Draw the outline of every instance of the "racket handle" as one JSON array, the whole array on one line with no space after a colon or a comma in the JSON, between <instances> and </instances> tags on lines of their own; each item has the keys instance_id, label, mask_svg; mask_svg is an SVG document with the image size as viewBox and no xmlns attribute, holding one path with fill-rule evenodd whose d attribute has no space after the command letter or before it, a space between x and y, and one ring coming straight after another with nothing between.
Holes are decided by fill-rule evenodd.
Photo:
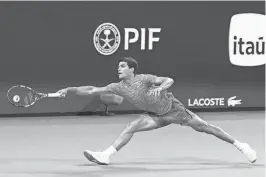
<instances>
[{"instance_id":1,"label":"racket handle","mask_svg":"<svg viewBox=\"0 0 266 177\"><path fill-rule=\"evenodd\" d=\"M61 97L63 96L59 93L50 93L49 92L48 97Z\"/></svg>"}]
</instances>

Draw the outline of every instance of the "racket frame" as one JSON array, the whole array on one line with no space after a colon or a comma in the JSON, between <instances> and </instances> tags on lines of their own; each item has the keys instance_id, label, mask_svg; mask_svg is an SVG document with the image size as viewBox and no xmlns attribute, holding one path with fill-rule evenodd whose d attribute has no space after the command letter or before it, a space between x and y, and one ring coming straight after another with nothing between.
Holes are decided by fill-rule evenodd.
<instances>
[{"instance_id":1,"label":"racket frame","mask_svg":"<svg viewBox=\"0 0 266 177\"><path fill-rule=\"evenodd\" d=\"M60 97L60 94L58 93L44 93L38 92L31 88L27 86L23 85L15 85L8 89L7 93L7 97L10 103L15 106L18 107L29 107L36 103L36 101L46 97ZM16 87L19 87L28 89L29 90L35 94L40 96L36 97L35 96L35 100L29 104L25 104L27 105L21 106L16 104L11 100L10 99L9 94L12 89Z\"/></svg>"}]
</instances>

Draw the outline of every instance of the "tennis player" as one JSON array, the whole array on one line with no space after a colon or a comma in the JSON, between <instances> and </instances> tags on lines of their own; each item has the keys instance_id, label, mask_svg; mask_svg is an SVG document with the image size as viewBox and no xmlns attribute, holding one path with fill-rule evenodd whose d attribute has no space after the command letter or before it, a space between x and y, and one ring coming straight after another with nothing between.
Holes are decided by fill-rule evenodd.
<instances>
[{"instance_id":1,"label":"tennis player","mask_svg":"<svg viewBox=\"0 0 266 177\"><path fill-rule=\"evenodd\" d=\"M118 76L121 81L117 83L112 83L104 87L85 86L77 87L70 87L57 91L61 94L66 94L71 91L79 95L99 95L105 93L112 93L121 96L142 110L149 112L148 114L144 114L132 122L126 125L120 134L110 147L103 151L99 152L94 152L86 149L84 152L85 157L92 162L102 165L108 165L112 156L128 143L134 134L135 133L143 131L148 131L160 128L172 124L177 124L190 127L198 132L203 132L214 136L226 142L231 144L246 156L251 163L253 163L257 160L256 153L247 143L240 142L220 128L210 124L203 120L197 115L185 108L183 104L170 93L166 90L174 83L173 79L166 77L158 77L154 75L146 74L136 74L138 64L136 60L130 57L124 57L118 64Z\"/></svg>"}]
</instances>

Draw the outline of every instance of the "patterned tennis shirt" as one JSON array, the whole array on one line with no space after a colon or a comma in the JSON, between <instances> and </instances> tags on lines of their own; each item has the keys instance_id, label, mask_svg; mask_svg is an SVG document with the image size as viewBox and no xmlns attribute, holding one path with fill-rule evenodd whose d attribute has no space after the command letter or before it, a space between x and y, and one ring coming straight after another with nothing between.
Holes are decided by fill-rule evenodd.
<instances>
[{"instance_id":1,"label":"patterned tennis shirt","mask_svg":"<svg viewBox=\"0 0 266 177\"><path fill-rule=\"evenodd\" d=\"M128 101L138 108L142 110L154 113L158 115L163 115L165 114L171 109L172 105L172 97L168 94L166 90L162 91L159 96L154 96L153 94L149 95L148 92L151 89L157 87L154 85L156 78L156 76L148 74L140 74L138 75L137 75L129 81L125 81L123 80L117 83L113 83L108 85L107 87L108 91L109 91L117 95L121 96Z\"/></svg>"}]
</instances>

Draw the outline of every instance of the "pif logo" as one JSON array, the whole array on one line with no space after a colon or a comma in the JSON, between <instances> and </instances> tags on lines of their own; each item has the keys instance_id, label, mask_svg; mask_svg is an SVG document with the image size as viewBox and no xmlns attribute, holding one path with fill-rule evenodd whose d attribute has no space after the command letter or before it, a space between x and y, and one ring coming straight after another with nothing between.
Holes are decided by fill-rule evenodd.
<instances>
[{"instance_id":1,"label":"pif logo","mask_svg":"<svg viewBox=\"0 0 266 177\"><path fill-rule=\"evenodd\" d=\"M117 27L114 25L110 23L103 23L105 24L101 24L95 31L93 39L95 48L96 48L98 52L104 55L110 55L114 53L118 48L120 44L121 36L120 38L120 33Z\"/></svg>"},{"instance_id":2,"label":"pif logo","mask_svg":"<svg viewBox=\"0 0 266 177\"><path fill-rule=\"evenodd\" d=\"M230 62L235 65L242 66L257 66L262 65L266 63L266 57L265 53L266 47L265 43L266 39L266 17L265 15L250 13L244 14L238 14L234 15L231 19L229 35L229 52Z\"/></svg>"},{"instance_id":3,"label":"pif logo","mask_svg":"<svg viewBox=\"0 0 266 177\"><path fill-rule=\"evenodd\" d=\"M94 33L93 39L94 45L96 49L100 54L105 55L110 55L114 53L119 47L121 41L121 37L120 32L116 26L114 24L110 23L104 23L97 27L97 28ZM161 28L140 28L140 30L139 30L135 28L124 28L124 50L129 50L131 44L135 43L140 40L140 50L153 50L154 44L154 42L159 42L160 37L155 37L154 35L155 33L159 33L161 32ZM148 37L148 41L146 41L146 34ZM148 45L147 47L145 46Z\"/></svg>"}]
</instances>

